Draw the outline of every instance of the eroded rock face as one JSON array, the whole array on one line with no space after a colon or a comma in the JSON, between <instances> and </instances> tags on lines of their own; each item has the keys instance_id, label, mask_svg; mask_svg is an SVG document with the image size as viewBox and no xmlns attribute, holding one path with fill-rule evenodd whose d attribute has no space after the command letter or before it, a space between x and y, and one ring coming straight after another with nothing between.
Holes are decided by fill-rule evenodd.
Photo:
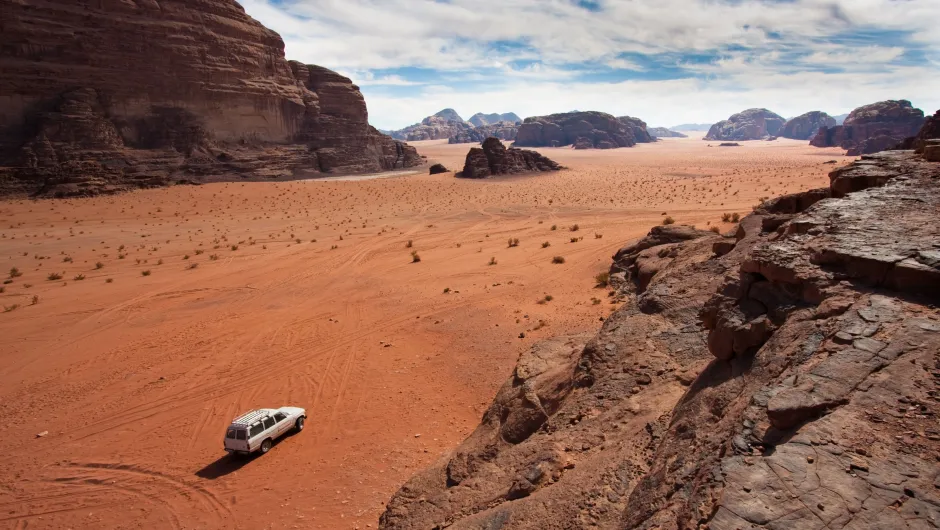
<instances>
[{"instance_id":1,"label":"eroded rock face","mask_svg":"<svg viewBox=\"0 0 940 530\"><path fill-rule=\"evenodd\" d=\"M616 118L607 113L593 112L574 112L527 118L519 128L514 146L523 147L555 147L571 145L582 149L591 148L606 149L622 147L631 147L639 142L648 142L652 141L646 129L646 124L640 120L628 117Z\"/></svg>"},{"instance_id":2,"label":"eroded rock face","mask_svg":"<svg viewBox=\"0 0 940 530\"><path fill-rule=\"evenodd\" d=\"M832 187L782 197L765 203L742 220L733 238L681 227L660 227L617 254L615 272L631 272L616 289L626 302L579 351L563 339L540 345L521 358L516 374L504 385L481 425L452 455L411 479L389 502L379 528L412 529L542 528L715 529L936 528L940 523L940 431L936 419L940 409L940 262L937 214L940 209L940 164L925 161L908 152L888 152L832 174ZM533 358L545 362L527 376ZM855 183L847 195L842 185L847 177Z\"/></svg>"},{"instance_id":3,"label":"eroded rock face","mask_svg":"<svg viewBox=\"0 0 940 530\"><path fill-rule=\"evenodd\" d=\"M483 127L483 126L496 124L502 122L513 124L517 124L522 122L522 119L514 113L510 112L501 114L497 113L488 114L480 113L475 114L467 121L475 127Z\"/></svg>"},{"instance_id":4,"label":"eroded rock face","mask_svg":"<svg viewBox=\"0 0 940 530\"><path fill-rule=\"evenodd\" d=\"M472 143L482 143L486 138L495 137L501 140L510 141L515 141L518 130L518 124L514 122L496 122L496 123L472 127L461 131L447 139L449 144Z\"/></svg>"},{"instance_id":5,"label":"eroded rock face","mask_svg":"<svg viewBox=\"0 0 940 530\"><path fill-rule=\"evenodd\" d=\"M825 127L834 127L836 124L836 120L824 112L818 111L812 111L787 121L784 125L779 135L786 138L801 140L808 140L817 134L820 128Z\"/></svg>"},{"instance_id":6,"label":"eroded rock face","mask_svg":"<svg viewBox=\"0 0 940 530\"><path fill-rule=\"evenodd\" d=\"M767 139L778 136L783 127L786 120L780 116L766 109L754 108L732 115L728 120L724 120L713 125L704 139L709 140L735 140L739 141Z\"/></svg>"},{"instance_id":7,"label":"eroded rock face","mask_svg":"<svg viewBox=\"0 0 940 530\"><path fill-rule=\"evenodd\" d=\"M920 109L914 108L908 100L888 100L860 107L852 111L841 126L822 127L811 140L811 145L818 147L840 147L847 150L849 157L878 152L892 147L917 134L924 123L924 113Z\"/></svg>"},{"instance_id":8,"label":"eroded rock face","mask_svg":"<svg viewBox=\"0 0 940 530\"><path fill-rule=\"evenodd\" d=\"M411 166L421 162L414 149L383 136L370 126L363 96L350 80L323 68L286 61L280 36L252 20L234 0L148 1L33 0L5 4L0 17L0 63L3 73L0 79L0 193L90 194L212 178L295 178L327 172L371 172Z\"/></svg>"},{"instance_id":9,"label":"eroded rock face","mask_svg":"<svg viewBox=\"0 0 940 530\"><path fill-rule=\"evenodd\" d=\"M940 110L937 110L933 116L929 117L925 120L924 124L912 143L912 146L917 154L925 154L925 149L929 140L935 140L940 139ZM933 160L931 156L931 161L939 161Z\"/></svg>"},{"instance_id":10,"label":"eroded rock face","mask_svg":"<svg viewBox=\"0 0 940 530\"><path fill-rule=\"evenodd\" d=\"M484 178L496 175L543 171L552 171L562 169L560 165L535 151L512 148L507 149L499 139L491 137L485 140L480 148L471 148L467 155L463 171L455 176L462 178Z\"/></svg>"}]
</instances>

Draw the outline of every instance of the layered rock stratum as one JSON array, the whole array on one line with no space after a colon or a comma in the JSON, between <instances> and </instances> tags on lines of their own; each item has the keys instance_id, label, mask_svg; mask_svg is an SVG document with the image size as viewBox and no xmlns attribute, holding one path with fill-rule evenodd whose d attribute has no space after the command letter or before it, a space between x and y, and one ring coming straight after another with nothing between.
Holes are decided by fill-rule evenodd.
<instances>
[{"instance_id":1,"label":"layered rock stratum","mask_svg":"<svg viewBox=\"0 0 940 530\"><path fill-rule=\"evenodd\" d=\"M476 179L499 175L531 172L554 171L562 169L560 165L548 158L535 151L511 147L507 149L500 140L494 137L490 137L485 140L479 148L471 148L466 157L463 171L455 175L460 178L471 178Z\"/></svg>"},{"instance_id":2,"label":"layered rock stratum","mask_svg":"<svg viewBox=\"0 0 940 530\"><path fill-rule=\"evenodd\" d=\"M577 149L586 149L591 148L606 149L622 147L631 147L640 142L651 142L652 138L646 130L646 124L637 118L627 117L616 118L609 114L593 111L573 112L526 118L518 130L515 145L522 147L555 147L572 145Z\"/></svg>"},{"instance_id":3,"label":"layered rock stratum","mask_svg":"<svg viewBox=\"0 0 940 530\"><path fill-rule=\"evenodd\" d=\"M786 121L783 117L766 109L760 108L752 108L733 115L727 120L721 121L711 126L704 140L727 140L742 141L767 139L778 136Z\"/></svg>"},{"instance_id":4,"label":"layered rock stratum","mask_svg":"<svg viewBox=\"0 0 940 530\"><path fill-rule=\"evenodd\" d=\"M91 194L172 183L181 180L295 178L330 173L374 172L413 166L421 162L415 150L380 133L369 125L365 101L357 86L347 78L322 67L286 61L281 37L251 18L235 0L157 1L28 0L3 3L0 13L0 66L0 193Z\"/></svg>"},{"instance_id":5,"label":"layered rock stratum","mask_svg":"<svg viewBox=\"0 0 940 530\"><path fill-rule=\"evenodd\" d=\"M859 107L852 111L841 125L821 128L811 140L811 145L818 147L840 147L846 150L849 156L873 153L892 148L909 137L916 136L925 120L923 111L913 107L909 100L888 100Z\"/></svg>"},{"instance_id":6,"label":"layered rock stratum","mask_svg":"<svg viewBox=\"0 0 940 530\"><path fill-rule=\"evenodd\" d=\"M390 501L378 527L385 529L564 529L573 528L753 530L760 529L940 528L940 261L940 165L905 150L872 155L830 173L831 187L780 197L761 204L732 233L721 235L688 227L662 226L616 253L610 275L615 295L626 303L607 318L597 336L560 337L538 343L523 355L475 430L456 450L408 481Z\"/></svg>"},{"instance_id":7,"label":"layered rock stratum","mask_svg":"<svg viewBox=\"0 0 940 530\"><path fill-rule=\"evenodd\" d=\"M779 135L785 138L801 140L808 140L814 136L823 127L834 127L836 124L836 120L823 111L812 111L786 121Z\"/></svg>"},{"instance_id":8,"label":"layered rock stratum","mask_svg":"<svg viewBox=\"0 0 940 530\"><path fill-rule=\"evenodd\" d=\"M651 127L647 129L651 136L655 138L687 138L688 136L680 132L674 131L667 128L661 127Z\"/></svg>"}]
</instances>

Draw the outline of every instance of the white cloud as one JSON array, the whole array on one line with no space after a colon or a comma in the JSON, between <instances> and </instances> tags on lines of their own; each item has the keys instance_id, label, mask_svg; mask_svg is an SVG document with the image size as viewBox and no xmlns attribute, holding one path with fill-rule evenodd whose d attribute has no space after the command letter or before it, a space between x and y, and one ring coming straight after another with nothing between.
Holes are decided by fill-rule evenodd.
<instances>
[{"instance_id":1,"label":"white cloud","mask_svg":"<svg viewBox=\"0 0 940 530\"><path fill-rule=\"evenodd\" d=\"M748 106L763 106L787 116L818 108L835 114L883 98L907 98L931 112L940 105L938 79L940 0L795 0L781 3L761 0L606 0L600 13L583 9L568 0L241 0L248 13L283 35L290 58L343 71L364 88L373 124L383 128L400 128L448 106L467 114L496 108L512 110L522 116L577 109L593 109L635 115L657 125L721 119ZM641 57L675 57L673 64L697 78L603 83L577 82L587 68L632 70L653 79L656 69ZM414 78L394 69L413 67L439 72L438 78ZM907 59L908 46L917 46L925 64L913 67ZM694 58L719 53L713 62Z\"/></svg>"}]
</instances>

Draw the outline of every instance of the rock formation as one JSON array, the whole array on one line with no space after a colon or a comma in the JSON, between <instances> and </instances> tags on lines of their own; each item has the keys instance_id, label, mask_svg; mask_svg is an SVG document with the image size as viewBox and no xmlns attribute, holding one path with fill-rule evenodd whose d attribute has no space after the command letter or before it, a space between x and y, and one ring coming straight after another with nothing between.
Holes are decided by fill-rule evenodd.
<instances>
[{"instance_id":1,"label":"rock formation","mask_svg":"<svg viewBox=\"0 0 940 530\"><path fill-rule=\"evenodd\" d=\"M462 130L448 139L448 144L473 143L482 143L486 138L495 137L507 141L515 141L518 131L518 124L514 122L497 122L492 124L477 126Z\"/></svg>"},{"instance_id":2,"label":"rock formation","mask_svg":"<svg viewBox=\"0 0 940 530\"><path fill-rule=\"evenodd\" d=\"M512 148L507 149L499 139L491 137L486 139L480 148L471 148L467 155L463 171L455 176L462 178L484 178L495 175L557 170L562 169L558 164L535 151Z\"/></svg>"},{"instance_id":3,"label":"rock formation","mask_svg":"<svg viewBox=\"0 0 940 530\"><path fill-rule=\"evenodd\" d=\"M834 127L836 124L836 120L824 112L818 111L812 111L788 120L784 125L779 135L786 138L801 140L808 140L814 136L821 127Z\"/></svg>"},{"instance_id":4,"label":"rock formation","mask_svg":"<svg viewBox=\"0 0 940 530\"><path fill-rule=\"evenodd\" d=\"M449 171L445 166L439 163L437 163L430 166L429 171L430 175L445 173Z\"/></svg>"},{"instance_id":5,"label":"rock formation","mask_svg":"<svg viewBox=\"0 0 940 530\"><path fill-rule=\"evenodd\" d=\"M522 119L517 116L514 112L500 114L496 113L489 114L479 113L475 114L467 121L475 127L479 127L496 124L502 122L507 122L513 124L521 123Z\"/></svg>"},{"instance_id":6,"label":"rock formation","mask_svg":"<svg viewBox=\"0 0 940 530\"><path fill-rule=\"evenodd\" d=\"M469 130L474 127L465 121L452 109L445 109L435 114L427 117L418 123L397 131L393 131L391 135L395 138L407 141L417 141L447 139Z\"/></svg>"},{"instance_id":7,"label":"rock formation","mask_svg":"<svg viewBox=\"0 0 940 530\"><path fill-rule=\"evenodd\" d=\"M516 139L515 145L522 147L548 147L572 145L577 149L592 148L607 149L621 147L631 147L641 141L652 141L646 130L646 124L637 119L628 117L617 118L605 113L592 111L584 112L574 112L527 118L519 128Z\"/></svg>"},{"instance_id":8,"label":"rock formation","mask_svg":"<svg viewBox=\"0 0 940 530\"><path fill-rule=\"evenodd\" d=\"M875 155L831 173L831 187L772 199L743 219L734 233L721 235L680 227L658 227L616 255L610 278L624 305L608 317L595 337L562 337L537 344L525 353L470 437L451 454L409 480L389 502L378 526L383 529L478 528L766 529L933 528L940 526L940 338L940 224L940 166L902 150Z\"/></svg>"},{"instance_id":9,"label":"rock formation","mask_svg":"<svg viewBox=\"0 0 940 530\"><path fill-rule=\"evenodd\" d=\"M860 107L852 111L841 125L821 128L811 140L811 145L818 147L840 147L847 150L847 155L852 156L877 152L893 147L907 138L916 135L924 122L924 113L920 109L914 108L908 100L888 100Z\"/></svg>"},{"instance_id":10,"label":"rock formation","mask_svg":"<svg viewBox=\"0 0 940 530\"><path fill-rule=\"evenodd\" d=\"M662 127L652 127L647 129L651 136L655 138L687 138L688 136L680 132L675 131Z\"/></svg>"},{"instance_id":11,"label":"rock formation","mask_svg":"<svg viewBox=\"0 0 940 530\"><path fill-rule=\"evenodd\" d=\"M363 96L350 80L324 68L286 61L282 38L249 17L235 0L143 1L39 0L5 3L0 18L0 63L3 73L0 80L0 193L90 194L193 180L247 178L296 178L328 172L373 172L417 165L421 161L414 149L388 138L370 126Z\"/></svg>"},{"instance_id":12,"label":"rock formation","mask_svg":"<svg viewBox=\"0 0 940 530\"><path fill-rule=\"evenodd\" d=\"M782 117L766 109L760 108L752 108L733 115L727 120L721 121L711 126L704 140L733 140L738 141L767 139L778 136L783 127L786 120Z\"/></svg>"}]
</instances>

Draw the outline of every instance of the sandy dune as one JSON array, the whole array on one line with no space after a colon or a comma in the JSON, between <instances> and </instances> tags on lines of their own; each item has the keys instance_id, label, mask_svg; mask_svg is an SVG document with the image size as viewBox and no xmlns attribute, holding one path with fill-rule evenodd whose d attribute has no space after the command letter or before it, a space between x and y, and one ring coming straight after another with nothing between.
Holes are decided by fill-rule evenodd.
<instances>
[{"instance_id":1,"label":"sandy dune","mask_svg":"<svg viewBox=\"0 0 940 530\"><path fill-rule=\"evenodd\" d=\"M0 379L0 418L5 426L4 458L0 459L0 528L373 528L389 496L416 470L445 454L471 431L521 351L540 338L594 330L613 307L594 280L616 249L670 215L679 223L733 227L719 221L722 212L747 212L761 198L827 185L828 160L848 161L832 149L817 149L795 141L754 142L735 148L710 147L697 136L609 151L539 150L570 169L556 173L474 181L421 173L383 178L185 186L90 199L0 202L0 276L16 266L19 272L0 294ZM264 458L230 459L221 449L223 428L239 413L257 406L304 405L310 416L306 432L284 439ZM419 153L458 171L470 145L416 142ZM519 247L507 248L508 238L519 238Z\"/></svg>"}]
</instances>

